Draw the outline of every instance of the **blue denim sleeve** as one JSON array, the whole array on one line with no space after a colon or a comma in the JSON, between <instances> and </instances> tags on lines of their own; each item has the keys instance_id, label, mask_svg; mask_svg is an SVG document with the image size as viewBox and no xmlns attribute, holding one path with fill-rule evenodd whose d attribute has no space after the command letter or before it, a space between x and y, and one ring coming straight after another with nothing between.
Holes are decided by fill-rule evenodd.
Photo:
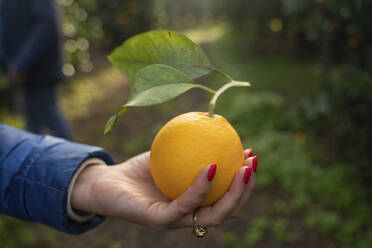
<instances>
[{"instance_id":1,"label":"blue denim sleeve","mask_svg":"<svg viewBox=\"0 0 372 248\"><path fill-rule=\"evenodd\" d=\"M36 135L14 128L0 124L0 212L11 216L29 221L39 222L66 233L75 234L79 234L91 229L104 221L105 216L96 216L86 223L80 224L71 221L67 216L66 201L67 203L67 193L70 181L82 162L88 158L93 157L99 158L103 160L108 164L114 164L113 160L109 154L99 147L90 146L71 142L50 136Z\"/></svg>"}]
</instances>

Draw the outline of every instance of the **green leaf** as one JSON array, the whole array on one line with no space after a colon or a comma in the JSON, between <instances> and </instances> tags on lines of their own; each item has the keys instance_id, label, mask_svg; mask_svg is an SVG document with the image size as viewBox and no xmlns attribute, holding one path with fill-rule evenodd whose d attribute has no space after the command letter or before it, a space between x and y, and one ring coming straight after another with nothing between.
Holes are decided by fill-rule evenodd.
<instances>
[{"instance_id":1,"label":"green leaf","mask_svg":"<svg viewBox=\"0 0 372 248\"><path fill-rule=\"evenodd\" d=\"M131 85L128 101L124 106L126 107L133 106L148 106L162 103L172 99L192 88L202 88L211 92L213 92L213 90L201 85L195 83L189 76L170 66L159 64L147 66L139 72L138 72L134 80Z\"/></svg>"},{"instance_id":2,"label":"green leaf","mask_svg":"<svg viewBox=\"0 0 372 248\"><path fill-rule=\"evenodd\" d=\"M117 111L117 116L120 116L127 112L128 108L129 107L124 106L120 106L122 107Z\"/></svg>"},{"instance_id":3,"label":"green leaf","mask_svg":"<svg viewBox=\"0 0 372 248\"><path fill-rule=\"evenodd\" d=\"M132 82L137 72L146 67L153 64L165 64L175 68L192 78L197 78L207 74L213 70L213 68L207 57L199 46L198 46L185 36L174 31L158 30L156 31L152 31L137 35L129 39L119 47L115 49L108 59Z\"/></svg>"},{"instance_id":4,"label":"green leaf","mask_svg":"<svg viewBox=\"0 0 372 248\"><path fill-rule=\"evenodd\" d=\"M112 129L116 122L118 118L118 115L116 114L112 116L111 116L107 122L106 123L104 129L104 136L106 136Z\"/></svg>"},{"instance_id":5,"label":"green leaf","mask_svg":"<svg viewBox=\"0 0 372 248\"><path fill-rule=\"evenodd\" d=\"M129 107L123 106L121 106L121 107L117 112L115 115L111 116L107 122L106 123L104 129L104 136L105 136L110 132L117 121L118 117L122 115L127 112L128 108Z\"/></svg>"}]
</instances>

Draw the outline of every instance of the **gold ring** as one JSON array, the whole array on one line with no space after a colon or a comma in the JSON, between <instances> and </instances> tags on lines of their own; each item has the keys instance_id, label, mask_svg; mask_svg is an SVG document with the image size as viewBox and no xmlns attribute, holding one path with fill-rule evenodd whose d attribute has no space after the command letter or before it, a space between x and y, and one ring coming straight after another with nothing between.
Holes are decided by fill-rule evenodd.
<instances>
[{"instance_id":1,"label":"gold ring","mask_svg":"<svg viewBox=\"0 0 372 248\"><path fill-rule=\"evenodd\" d=\"M206 227L199 226L197 223L197 218L196 213L197 209L195 209L193 213L193 223L194 225L193 230L193 234L197 237L204 237L207 232L208 232Z\"/></svg>"}]
</instances>

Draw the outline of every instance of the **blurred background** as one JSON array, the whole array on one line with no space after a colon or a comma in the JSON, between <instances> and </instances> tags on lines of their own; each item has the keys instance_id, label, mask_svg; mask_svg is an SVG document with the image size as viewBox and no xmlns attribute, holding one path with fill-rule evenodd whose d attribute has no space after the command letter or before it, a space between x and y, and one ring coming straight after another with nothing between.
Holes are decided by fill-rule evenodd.
<instances>
[{"instance_id":1,"label":"blurred background","mask_svg":"<svg viewBox=\"0 0 372 248\"><path fill-rule=\"evenodd\" d=\"M61 105L72 125L76 141L105 147L120 162L149 148L156 133L167 120L186 111L207 111L208 96L201 91L193 90L175 99L172 103L153 107L133 109L121 118L107 140L103 136L104 123L126 100L129 82L108 62L107 57L113 49L134 34L155 29L169 29L181 32L200 45L214 64L238 80L250 81L253 85L248 89L232 89L223 96L217 105L216 112L225 116L239 132L245 147L252 147L259 158L256 188L245 210L237 220L225 222L220 228L209 228L209 234L203 239L195 239L189 229L160 232L130 223L110 219L94 230L80 236L70 236L37 224L24 222L0 215L0 247L8 248L19 247L106 247L110 248L161 247L328 247L372 247L372 14L372 2L368 0L250 0L225 1L221 0L112 0L108 1L88 0L58 0L62 14L63 50L64 55L63 72L68 79L60 85ZM4 75L0 75L0 122L25 129L25 119L12 113L9 88ZM210 75L202 81L215 88L221 84L216 76Z\"/></svg>"}]
</instances>

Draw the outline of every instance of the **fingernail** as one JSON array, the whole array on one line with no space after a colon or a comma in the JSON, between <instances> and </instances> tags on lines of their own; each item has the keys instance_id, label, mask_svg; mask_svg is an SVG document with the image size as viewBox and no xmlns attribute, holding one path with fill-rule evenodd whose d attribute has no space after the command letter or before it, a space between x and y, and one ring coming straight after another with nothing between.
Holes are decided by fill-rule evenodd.
<instances>
[{"instance_id":1,"label":"fingernail","mask_svg":"<svg viewBox=\"0 0 372 248\"><path fill-rule=\"evenodd\" d=\"M214 177L216 170L217 165L216 164L212 164L212 166L211 164L208 172L207 179L208 181L212 181Z\"/></svg>"},{"instance_id":2,"label":"fingernail","mask_svg":"<svg viewBox=\"0 0 372 248\"><path fill-rule=\"evenodd\" d=\"M253 150L251 149L248 154L248 157L251 157L253 154Z\"/></svg>"},{"instance_id":3,"label":"fingernail","mask_svg":"<svg viewBox=\"0 0 372 248\"><path fill-rule=\"evenodd\" d=\"M247 167L244 174L244 183L247 184L251 176L252 168L253 167Z\"/></svg>"},{"instance_id":4,"label":"fingernail","mask_svg":"<svg viewBox=\"0 0 372 248\"><path fill-rule=\"evenodd\" d=\"M257 168L258 161L257 156L257 155L253 158L252 165L254 172L256 172Z\"/></svg>"}]
</instances>

